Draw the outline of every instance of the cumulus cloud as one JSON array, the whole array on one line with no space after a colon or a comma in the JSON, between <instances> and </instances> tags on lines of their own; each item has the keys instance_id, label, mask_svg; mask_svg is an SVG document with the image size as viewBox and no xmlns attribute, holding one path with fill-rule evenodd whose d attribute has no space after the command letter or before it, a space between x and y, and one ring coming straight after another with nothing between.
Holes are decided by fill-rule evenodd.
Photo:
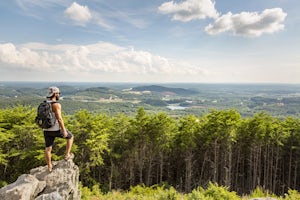
<instances>
[{"instance_id":1,"label":"cumulus cloud","mask_svg":"<svg viewBox=\"0 0 300 200\"><path fill-rule=\"evenodd\" d=\"M5 43L7 44L1 44L0 47L0 62L4 63L11 64L18 66L27 66L30 68L34 68L39 67L41 63L44 67L48 68L49 66L46 60L42 60L42 64L40 59L45 53L40 54L27 48L21 48L17 49L14 44L9 43Z\"/></svg>"},{"instance_id":2,"label":"cumulus cloud","mask_svg":"<svg viewBox=\"0 0 300 200\"><path fill-rule=\"evenodd\" d=\"M260 14L256 12L244 12L237 14L233 14L230 12L217 18L213 24L209 24L205 29L208 34L213 35L221 33L228 31L233 33L234 35L238 35L252 37L256 37L260 36L265 33L273 33L284 29L284 25L283 23L287 14L283 12L281 8L275 8L271 9L266 9Z\"/></svg>"},{"instance_id":3,"label":"cumulus cloud","mask_svg":"<svg viewBox=\"0 0 300 200\"><path fill-rule=\"evenodd\" d=\"M92 16L92 15L88 7L87 6L83 6L75 2L73 2L64 12L65 16L70 19L74 21L76 24L80 25L84 25L91 20Z\"/></svg>"},{"instance_id":4,"label":"cumulus cloud","mask_svg":"<svg viewBox=\"0 0 300 200\"><path fill-rule=\"evenodd\" d=\"M235 35L251 37L258 37L265 33L273 33L284 29L284 25L283 23L287 15L281 8L265 9L262 13L254 12L242 12L237 14L233 14L230 12L224 15L220 15L215 8L215 2L212 0L186 0L180 3L177 3L173 1L166 2L160 5L158 9L162 14L171 14L173 15L172 19L178 21L187 22L193 20L201 20L207 18L213 18L215 19L214 23L210 24L204 28L208 34L213 35L219 34L225 32L230 32Z\"/></svg>"},{"instance_id":5,"label":"cumulus cloud","mask_svg":"<svg viewBox=\"0 0 300 200\"><path fill-rule=\"evenodd\" d=\"M186 0L181 3L177 3L173 1L166 2L159 6L159 11L163 14L173 14L172 20L173 19L174 20L185 22L193 20L209 18L217 18L219 14L218 13L214 7L215 3L213 0Z\"/></svg>"},{"instance_id":6,"label":"cumulus cloud","mask_svg":"<svg viewBox=\"0 0 300 200\"><path fill-rule=\"evenodd\" d=\"M16 67L20 68L47 72L54 72L56 71L94 73L100 72L139 74L163 74L167 75L178 74L182 75L186 74L189 75L202 74L203 72L200 68L192 66L187 63L180 63L177 61L173 61L161 56L152 54L146 51L139 51L135 50L131 47L124 47L112 44L110 43L100 42L95 44L83 46L69 45L51 45L39 43L30 43L17 46L11 43L1 44L0 47L0 67L6 66L12 68Z\"/></svg>"}]
</instances>

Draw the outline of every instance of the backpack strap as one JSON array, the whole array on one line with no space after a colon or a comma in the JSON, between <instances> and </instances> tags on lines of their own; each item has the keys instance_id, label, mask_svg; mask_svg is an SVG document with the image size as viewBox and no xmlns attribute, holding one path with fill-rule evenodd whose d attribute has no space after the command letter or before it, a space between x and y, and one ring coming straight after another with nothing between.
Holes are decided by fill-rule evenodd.
<instances>
[{"instance_id":1,"label":"backpack strap","mask_svg":"<svg viewBox=\"0 0 300 200\"><path fill-rule=\"evenodd\" d=\"M53 112L52 106L54 105L52 104L58 103L60 102L54 101L45 101L51 104L51 111Z\"/></svg>"}]
</instances>

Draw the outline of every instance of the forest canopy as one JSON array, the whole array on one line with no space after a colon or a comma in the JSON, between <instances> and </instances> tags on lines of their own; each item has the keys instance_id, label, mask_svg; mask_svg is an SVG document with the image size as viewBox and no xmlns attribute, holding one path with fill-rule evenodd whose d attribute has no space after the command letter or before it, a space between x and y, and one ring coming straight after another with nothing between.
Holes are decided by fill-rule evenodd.
<instances>
[{"instance_id":1,"label":"forest canopy","mask_svg":"<svg viewBox=\"0 0 300 200\"><path fill-rule=\"evenodd\" d=\"M299 190L300 170L299 166L300 148L300 123L299 119L288 117L281 119L273 117L267 113L262 112L249 117L241 117L240 113L235 110L212 110L207 114L200 116L191 115L174 118L163 112L157 112L147 113L143 107L137 109L135 115L129 116L120 113L112 116L100 113L93 113L86 110L81 110L71 115L63 115L67 127L75 136L73 152L75 156L74 162L80 167L80 180L84 187L100 186L102 191L111 191L115 189L127 190L133 186L142 185L149 186L162 184L171 186L181 192L190 192L197 188L206 186L211 182L227 187L239 194L248 194L259 186L266 190L281 195L292 189ZM0 110L0 187L12 182L21 174L28 173L30 169L45 164L44 157L44 140L42 131L34 122L36 108L21 105ZM65 148L65 141L57 138L53 151L53 160L62 158Z\"/></svg>"}]
</instances>

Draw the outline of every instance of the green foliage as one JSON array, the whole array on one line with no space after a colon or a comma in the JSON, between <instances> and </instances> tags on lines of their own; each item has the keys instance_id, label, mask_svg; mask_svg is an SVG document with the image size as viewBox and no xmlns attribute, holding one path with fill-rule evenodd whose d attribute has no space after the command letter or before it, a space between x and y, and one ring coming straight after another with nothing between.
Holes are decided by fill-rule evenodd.
<instances>
[{"instance_id":1,"label":"green foliage","mask_svg":"<svg viewBox=\"0 0 300 200\"><path fill-rule=\"evenodd\" d=\"M208 187L205 191L203 188L199 188L199 190L203 193L204 197L208 197L208 199L213 198L211 199L222 200L238 200L241 198L234 192L230 192L228 189L228 187L220 186L216 183L212 183L210 182Z\"/></svg>"},{"instance_id":2,"label":"green foliage","mask_svg":"<svg viewBox=\"0 0 300 200\"><path fill-rule=\"evenodd\" d=\"M112 127L112 121L108 116L104 115L100 115L93 114L85 110L79 110L74 116L69 119L69 123L68 127L74 135L74 142L76 148L72 150L76 153L75 161L79 163L81 176L85 177L82 182L88 185L92 185L96 182L93 178L88 175L93 167L99 166L103 164L103 157L102 157L105 152L109 152L109 146L108 148L110 130Z\"/></svg>"},{"instance_id":3,"label":"green foliage","mask_svg":"<svg viewBox=\"0 0 300 200\"><path fill-rule=\"evenodd\" d=\"M300 195L299 191L295 190L290 190L292 189L288 190L288 191L287 195L286 193L283 199L286 200L299 200L300 199Z\"/></svg>"},{"instance_id":4,"label":"green foliage","mask_svg":"<svg viewBox=\"0 0 300 200\"><path fill-rule=\"evenodd\" d=\"M131 187L129 191L125 192L116 191L112 191L105 194L101 193L101 192L98 185L95 185L90 189L81 185L80 188L82 195L81 199L85 200L89 200L93 199L95 200L99 199L104 200L125 200L129 199L140 200L181 200L185 196L179 193L172 187L167 189L163 186L153 185L155 186L148 187L137 185L139 186Z\"/></svg>"},{"instance_id":5,"label":"green foliage","mask_svg":"<svg viewBox=\"0 0 300 200\"><path fill-rule=\"evenodd\" d=\"M81 199L84 200L147 200L242 200L240 199L247 200L254 198L270 197L281 200L300 200L300 193L295 190L288 190L288 193L283 196L285 197L276 197L275 195L271 195L267 192L263 191L262 187L257 187L250 195L243 198L239 196L234 192L230 192L227 187L219 186L216 184L210 183L207 189L201 187L194 189L191 193L183 194L177 192L173 187L167 188L163 186L153 185L155 186L147 187L138 185L138 186L131 187L129 191L112 191L105 194L101 192L98 185L94 185L91 190L87 187L83 187L80 183L80 189L82 194Z\"/></svg>"},{"instance_id":6,"label":"green foliage","mask_svg":"<svg viewBox=\"0 0 300 200\"><path fill-rule=\"evenodd\" d=\"M148 187L137 185L139 186L131 187L129 192L127 192L125 196L130 197L133 199L139 199L144 200L142 199L149 200L177 200L182 199L182 195L177 192L173 187L167 188L164 187L166 186L162 186L154 185L150 187Z\"/></svg>"},{"instance_id":7,"label":"green foliage","mask_svg":"<svg viewBox=\"0 0 300 200\"><path fill-rule=\"evenodd\" d=\"M6 181L0 180L0 188L6 186L8 183Z\"/></svg>"},{"instance_id":8,"label":"green foliage","mask_svg":"<svg viewBox=\"0 0 300 200\"><path fill-rule=\"evenodd\" d=\"M164 186L152 185L154 186L148 187L139 185L137 186L131 187L129 191L112 191L105 194L101 192L98 185L94 185L90 190L88 187L83 187L81 183L79 186L82 194L81 199L84 200L148 200L242 200L240 199L246 200L256 198L270 197L281 200L300 200L300 193L295 190L289 190L287 194L284 195L284 197L276 197L275 195L271 195L260 187L257 187L250 195L243 198L239 196L234 192L230 192L227 187L219 186L216 184L210 183L207 189L201 187L194 189L191 193L183 194L176 191L173 187L167 188Z\"/></svg>"},{"instance_id":9,"label":"green foliage","mask_svg":"<svg viewBox=\"0 0 300 200\"><path fill-rule=\"evenodd\" d=\"M25 107L19 105L19 106L9 109L0 110L0 143L1 147L0 154L0 167L2 163L5 170L1 173L1 177L5 177L4 181L10 182L16 179L20 173L24 173L33 167L37 166L42 163L40 159L41 152L38 150L44 147L44 141L43 137L42 132L34 123L34 119L37 111L29 107Z\"/></svg>"},{"instance_id":10,"label":"green foliage","mask_svg":"<svg viewBox=\"0 0 300 200\"><path fill-rule=\"evenodd\" d=\"M204 134L208 137L206 143L210 143L217 140L222 140L226 142L234 142L236 139L236 129L240 120L240 115L237 111L233 110L220 111L216 110L211 110L211 112L204 117L204 122L202 126L203 131L204 129Z\"/></svg>"},{"instance_id":11,"label":"green foliage","mask_svg":"<svg viewBox=\"0 0 300 200\"><path fill-rule=\"evenodd\" d=\"M294 198L297 194L294 189L299 190L300 170L299 166L300 152L300 121L291 117L281 120L277 119L266 113L261 113L248 118L242 118L236 110L212 110L204 116L187 115L174 118L162 112L148 112L142 107L137 109L134 116L122 114L111 116L106 114L81 110L72 115L63 115L66 126L74 135L74 144L72 151L75 155L75 162L79 167L83 193L86 198L107 199L227 199L236 199L237 195L229 190L236 191L240 194L248 194L253 191L250 196L257 197L261 195L270 195L266 191L279 195L292 189L286 198ZM0 110L0 177L1 185L15 181L20 174L28 173L30 169L40 165L45 165L44 154L44 140L42 131L33 123L37 110L27 106L18 106L11 108ZM65 150L65 140L58 138L53 149L53 160L61 159ZM201 188L211 180L216 184L210 183L207 189ZM256 185L263 185L266 190L260 191ZM159 186L164 182L171 186ZM187 193L180 194L176 190Z\"/></svg>"},{"instance_id":12,"label":"green foliage","mask_svg":"<svg viewBox=\"0 0 300 200\"><path fill-rule=\"evenodd\" d=\"M213 197L209 196L205 196L205 194L203 192L196 189L194 189L191 193L187 194L187 200L216 200Z\"/></svg>"},{"instance_id":13,"label":"green foliage","mask_svg":"<svg viewBox=\"0 0 300 200\"><path fill-rule=\"evenodd\" d=\"M81 192L81 199L84 200L102 199L102 195L101 191L99 187L99 185L94 185L91 190L87 187L82 186L82 183L79 184L79 189Z\"/></svg>"},{"instance_id":14,"label":"green foliage","mask_svg":"<svg viewBox=\"0 0 300 200\"><path fill-rule=\"evenodd\" d=\"M178 147L184 149L182 150L192 149L196 147L196 139L200 133L200 129L199 125L198 120L195 116L190 115L185 117L184 117L179 120L179 125L178 129L179 131L176 138L176 144Z\"/></svg>"},{"instance_id":15,"label":"green foliage","mask_svg":"<svg viewBox=\"0 0 300 200\"><path fill-rule=\"evenodd\" d=\"M258 186L250 193L249 197L250 196L251 198L262 197L268 197L273 196L273 197L276 195L270 194L271 193L267 190L264 190L262 187Z\"/></svg>"},{"instance_id":16,"label":"green foliage","mask_svg":"<svg viewBox=\"0 0 300 200\"><path fill-rule=\"evenodd\" d=\"M90 132L90 138L87 138L85 145L89 147L90 153L89 152L91 166L99 166L103 164L103 160L102 156L105 151L109 151L108 145L109 139L109 134L111 127L111 123L107 116L103 115L99 115L94 118L93 118L91 126L92 126L92 128Z\"/></svg>"}]
</instances>

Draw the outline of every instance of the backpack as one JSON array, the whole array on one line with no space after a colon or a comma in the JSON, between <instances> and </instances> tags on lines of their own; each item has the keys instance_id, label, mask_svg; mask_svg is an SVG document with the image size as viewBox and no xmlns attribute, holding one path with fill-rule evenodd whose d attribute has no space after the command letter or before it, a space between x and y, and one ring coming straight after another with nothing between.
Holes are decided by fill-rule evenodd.
<instances>
[{"instance_id":1,"label":"backpack","mask_svg":"<svg viewBox=\"0 0 300 200\"><path fill-rule=\"evenodd\" d=\"M52 112L52 104L57 102L50 102L45 100L41 103L39 105L37 109L37 115L35 119L36 124L41 128L46 129L50 128L50 127L54 126L56 120L55 113Z\"/></svg>"}]
</instances>

